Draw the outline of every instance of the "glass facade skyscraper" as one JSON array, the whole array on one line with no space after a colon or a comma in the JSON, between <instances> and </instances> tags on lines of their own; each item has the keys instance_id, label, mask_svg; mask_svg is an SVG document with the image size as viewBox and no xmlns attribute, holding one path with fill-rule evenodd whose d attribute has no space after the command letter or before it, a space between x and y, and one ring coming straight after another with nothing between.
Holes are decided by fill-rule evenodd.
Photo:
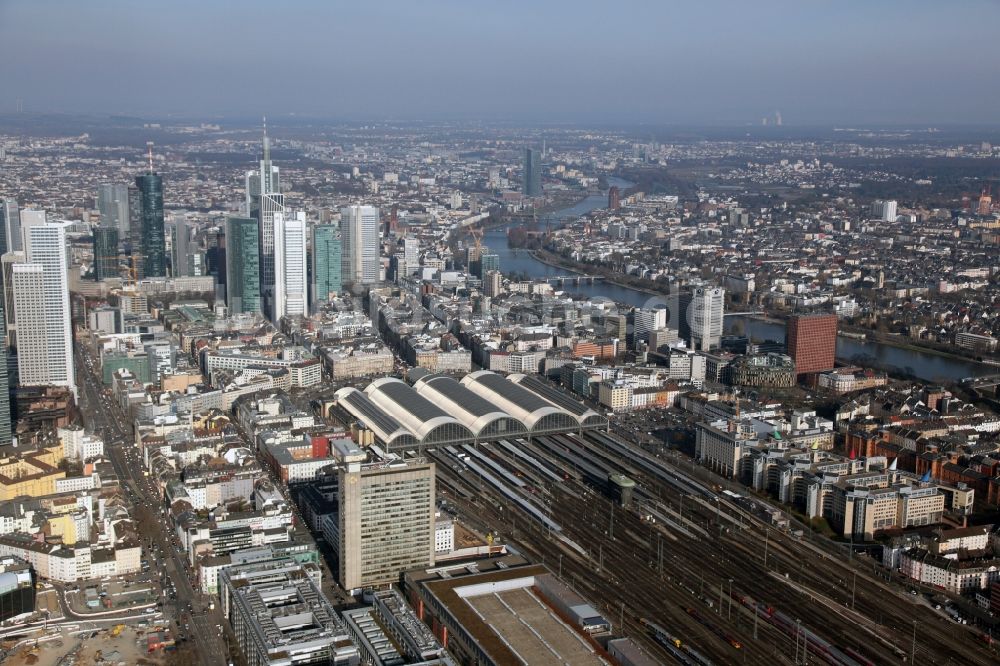
<instances>
[{"instance_id":1,"label":"glass facade skyscraper","mask_svg":"<svg viewBox=\"0 0 1000 666\"><path fill-rule=\"evenodd\" d=\"M275 214L283 215L285 211L283 196L280 189L280 169L272 164L270 154L270 143L265 127L262 147L263 151L258 170L246 172L246 207L248 217L258 221L259 246L260 260L259 269L262 304L269 312L273 312L276 285L275 264L275 233L274 224Z\"/></svg>"},{"instance_id":2,"label":"glass facade skyscraper","mask_svg":"<svg viewBox=\"0 0 1000 666\"><path fill-rule=\"evenodd\" d=\"M256 220L245 218L229 218L226 223L225 257L226 262L227 303L231 313L249 312L254 313L261 313L260 281L260 262L258 224Z\"/></svg>"},{"instance_id":3,"label":"glass facade skyscraper","mask_svg":"<svg viewBox=\"0 0 1000 666\"><path fill-rule=\"evenodd\" d=\"M491 271L500 271L500 258L498 254L487 252L489 251L485 251L480 255L479 262L479 275L480 279L485 279L486 274Z\"/></svg>"},{"instance_id":4,"label":"glass facade skyscraper","mask_svg":"<svg viewBox=\"0 0 1000 666\"><path fill-rule=\"evenodd\" d=\"M535 197L542 195L541 174L541 164L539 151L531 148L526 148L524 160L522 192L526 197Z\"/></svg>"},{"instance_id":5,"label":"glass facade skyscraper","mask_svg":"<svg viewBox=\"0 0 1000 666\"><path fill-rule=\"evenodd\" d=\"M20 213L17 201L10 198L0 199L0 255L22 249L22 244L20 230Z\"/></svg>"},{"instance_id":6,"label":"glass facade skyscraper","mask_svg":"<svg viewBox=\"0 0 1000 666\"><path fill-rule=\"evenodd\" d=\"M330 293L339 293L342 289L342 246L338 225L318 225L313 228L312 255L312 301L315 306L328 301Z\"/></svg>"},{"instance_id":7,"label":"glass facade skyscraper","mask_svg":"<svg viewBox=\"0 0 1000 666\"><path fill-rule=\"evenodd\" d=\"M129 229L129 187L125 184L109 184L105 183L98 186L96 205L101 215L101 227L114 227L118 230L119 238L127 238Z\"/></svg>"},{"instance_id":8,"label":"glass facade skyscraper","mask_svg":"<svg viewBox=\"0 0 1000 666\"><path fill-rule=\"evenodd\" d=\"M118 251L119 230L115 227L102 225L94 229L94 278L98 281L111 277L118 277L119 258Z\"/></svg>"},{"instance_id":9,"label":"glass facade skyscraper","mask_svg":"<svg viewBox=\"0 0 1000 666\"><path fill-rule=\"evenodd\" d=\"M142 260L142 277L166 277L166 261L162 178L153 172L136 177L136 186L139 192L140 202L140 225Z\"/></svg>"}]
</instances>

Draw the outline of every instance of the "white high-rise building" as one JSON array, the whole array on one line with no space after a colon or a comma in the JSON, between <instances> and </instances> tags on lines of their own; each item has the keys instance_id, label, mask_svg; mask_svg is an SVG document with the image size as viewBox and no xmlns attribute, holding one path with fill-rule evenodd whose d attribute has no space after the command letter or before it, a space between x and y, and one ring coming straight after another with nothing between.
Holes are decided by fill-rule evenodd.
<instances>
[{"instance_id":1,"label":"white high-rise building","mask_svg":"<svg viewBox=\"0 0 1000 666\"><path fill-rule=\"evenodd\" d=\"M887 222L895 222L897 215L897 201L893 200L876 200L872 205L871 210L872 216Z\"/></svg>"},{"instance_id":2,"label":"white high-rise building","mask_svg":"<svg viewBox=\"0 0 1000 666\"><path fill-rule=\"evenodd\" d=\"M697 288L693 290L690 304L687 310L687 316L690 329L690 342L693 349L701 351L706 351L720 347L723 327L725 291L717 286L710 288Z\"/></svg>"},{"instance_id":3,"label":"white high-rise building","mask_svg":"<svg viewBox=\"0 0 1000 666\"><path fill-rule=\"evenodd\" d=\"M35 225L44 224L46 221L46 214L44 210L26 209L22 209L20 212L19 238L17 250L26 250L27 246L26 235L28 228Z\"/></svg>"},{"instance_id":4,"label":"white high-rise building","mask_svg":"<svg viewBox=\"0 0 1000 666\"><path fill-rule=\"evenodd\" d=\"M667 322L667 311L666 307L657 307L655 308L644 308L636 309L634 313L634 342L637 349L642 342L648 342L650 332L666 328Z\"/></svg>"},{"instance_id":5,"label":"white high-rise building","mask_svg":"<svg viewBox=\"0 0 1000 666\"><path fill-rule=\"evenodd\" d=\"M21 385L48 385L67 386L76 391L73 356L70 303L67 274L67 243L64 223L42 222L28 225L22 229L27 263L11 265L12 272L15 319L20 325L17 341L19 377Z\"/></svg>"},{"instance_id":6,"label":"white high-rise building","mask_svg":"<svg viewBox=\"0 0 1000 666\"><path fill-rule=\"evenodd\" d=\"M417 268L419 264L419 242L417 238L408 237L403 240L404 251L403 253L407 271L412 274Z\"/></svg>"},{"instance_id":7,"label":"white high-rise building","mask_svg":"<svg viewBox=\"0 0 1000 666\"><path fill-rule=\"evenodd\" d=\"M292 216L286 216L281 213L274 213L273 218L274 257L275 263L275 284L273 302L273 321L278 322L283 316L304 316L308 314L308 286L306 248L307 228L305 212L298 212Z\"/></svg>"},{"instance_id":8,"label":"white high-rise building","mask_svg":"<svg viewBox=\"0 0 1000 666\"><path fill-rule=\"evenodd\" d=\"M379 210L374 206L352 205L341 209L341 223L343 256L342 267L344 283L352 283L358 285L369 285L378 282L380 269L379 262L379 247L380 237Z\"/></svg>"}]
</instances>

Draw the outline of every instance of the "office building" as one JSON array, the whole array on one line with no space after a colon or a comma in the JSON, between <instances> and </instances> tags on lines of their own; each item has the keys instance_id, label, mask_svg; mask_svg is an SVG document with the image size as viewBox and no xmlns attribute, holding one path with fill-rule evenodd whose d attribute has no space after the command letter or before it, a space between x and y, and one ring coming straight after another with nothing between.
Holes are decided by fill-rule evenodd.
<instances>
[{"instance_id":1,"label":"office building","mask_svg":"<svg viewBox=\"0 0 1000 666\"><path fill-rule=\"evenodd\" d=\"M643 343L649 343L650 333L663 329L667 326L667 322L668 310L664 307L655 307L651 308L639 308L634 311L634 323L633 327L634 335L634 343L637 348Z\"/></svg>"},{"instance_id":2,"label":"office building","mask_svg":"<svg viewBox=\"0 0 1000 666\"><path fill-rule=\"evenodd\" d=\"M151 171L136 178L135 183L138 191L140 214L139 224L141 260L136 268L142 277L167 277L163 200L163 184L161 176Z\"/></svg>"},{"instance_id":3,"label":"office building","mask_svg":"<svg viewBox=\"0 0 1000 666\"><path fill-rule=\"evenodd\" d=\"M896 202L891 200L885 201L878 199L872 205L872 217L876 218L885 222L896 222Z\"/></svg>"},{"instance_id":4,"label":"office building","mask_svg":"<svg viewBox=\"0 0 1000 666\"><path fill-rule=\"evenodd\" d=\"M408 272L412 273L419 266L419 242L416 238L408 237L403 240L403 255L406 266Z\"/></svg>"},{"instance_id":5,"label":"office building","mask_svg":"<svg viewBox=\"0 0 1000 666\"><path fill-rule=\"evenodd\" d=\"M406 461L391 459L369 463L349 462L339 471L339 532L338 545L340 582L346 590L396 583L404 570L433 566L435 559L435 464L413 459Z\"/></svg>"},{"instance_id":6,"label":"office building","mask_svg":"<svg viewBox=\"0 0 1000 666\"><path fill-rule=\"evenodd\" d=\"M67 275L66 231L64 223L44 222L23 229L27 263L12 265L12 273L15 319L20 325L18 339L18 364L20 384L24 386L39 385L52 385L69 387L75 392L70 302Z\"/></svg>"},{"instance_id":7,"label":"office building","mask_svg":"<svg viewBox=\"0 0 1000 666\"><path fill-rule=\"evenodd\" d=\"M489 252L485 247L483 252L479 258L479 271L478 276L481 279L485 279L486 274L492 271L500 272L500 258L498 254Z\"/></svg>"},{"instance_id":8,"label":"office building","mask_svg":"<svg viewBox=\"0 0 1000 666\"><path fill-rule=\"evenodd\" d=\"M524 158L523 174L522 193L528 197L536 197L542 195L541 174L541 163L539 151L531 148L526 148Z\"/></svg>"},{"instance_id":9,"label":"office building","mask_svg":"<svg viewBox=\"0 0 1000 666\"><path fill-rule=\"evenodd\" d=\"M226 258L225 267L227 291L227 303L230 313L261 313L260 279L259 264L260 260L258 222L249 218L228 218L226 224Z\"/></svg>"},{"instance_id":10,"label":"office building","mask_svg":"<svg viewBox=\"0 0 1000 666\"><path fill-rule=\"evenodd\" d=\"M179 218L171 225L172 245L171 267L173 277L185 277L200 273L195 272L199 266L200 262L191 260L191 252L192 230L185 219Z\"/></svg>"},{"instance_id":11,"label":"office building","mask_svg":"<svg viewBox=\"0 0 1000 666\"><path fill-rule=\"evenodd\" d=\"M317 225L313 228L312 249L312 292L311 296L313 308L318 308L321 303L328 302L332 294L339 294L342 289L342 246L338 225Z\"/></svg>"},{"instance_id":12,"label":"office building","mask_svg":"<svg viewBox=\"0 0 1000 666\"><path fill-rule=\"evenodd\" d=\"M379 279L379 210L374 206L352 205L341 209L341 222L343 257L342 270L344 283L356 285L369 285L377 283Z\"/></svg>"},{"instance_id":13,"label":"office building","mask_svg":"<svg viewBox=\"0 0 1000 666\"><path fill-rule=\"evenodd\" d=\"M6 445L11 443L12 439L8 361L8 348L0 337L0 445ZM6 299L0 298L0 324L6 321L5 303Z\"/></svg>"},{"instance_id":14,"label":"office building","mask_svg":"<svg viewBox=\"0 0 1000 666\"><path fill-rule=\"evenodd\" d=\"M280 188L280 176L278 167L272 165L270 154L270 140L266 134L266 121L262 143L262 157L259 163L259 170L246 173L247 216L258 221L260 262L259 266L262 304L270 314L274 312L275 288L275 262L274 215L285 213L284 200Z\"/></svg>"},{"instance_id":15,"label":"office building","mask_svg":"<svg viewBox=\"0 0 1000 666\"><path fill-rule=\"evenodd\" d=\"M877 200L872 204L871 211L871 215L880 220L887 222L895 222L897 215L897 202L893 200Z\"/></svg>"},{"instance_id":16,"label":"office building","mask_svg":"<svg viewBox=\"0 0 1000 666\"><path fill-rule=\"evenodd\" d=\"M0 622L4 622L18 616L34 613L36 609L36 574L28 562L18 557L10 555L0 556Z\"/></svg>"},{"instance_id":17,"label":"office building","mask_svg":"<svg viewBox=\"0 0 1000 666\"><path fill-rule=\"evenodd\" d=\"M610 186L608 193L608 209L615 210L619 209L621 204L620 199L620 189L616 186Z\"/></svg>"},{"instance_id":18,"label":"office building","mask_svg":"<svg viewBox=\"0 0 1000 666\"><path fill-rule=\"evenodd\" d=\"M690 304L685 313L690 333L689 342L692 348L699 351L706 351L720 347L723 327L725 291L721 288L714 287L710 288L697 288L692 292Z\"/></svg>"},{"instance_id":19,"label":"office building","mask_svg":"<svg viewBox=\"0 0 1000 666\"><path fill-rule=\"evenodd\" d=\"M19 228L19 238L18 249L22 249L26 248L25 239L26 228L36 225L44 224L47 219L45 210L25 209L21 209L19 216L20 223Z\"/></svg>"},{"instance_id":20,"label":"office building","mask_svg":"<svg viewBox=\"0 0 1000 666\"><path fill-rule=\"evenodd\" d=\"M96 206L101 215L100 226L105 227L112 227L117 229L120 238L128 238L130 217L129 212L129 189L127 184L109 184L105 183L98 186L96 201Z\"/></svg>"},{"instance_id":21,"label":"office building","mask_svg":"<svg viewBox=\"0 0 1000 666\"><path fill-rule=\"evenodd\" d=\"M17 201L12 198L2 198L0 202L0 251L0 255L23 249L20 230L20 213Z\"/></svg>"},{"instance_id":22,"label":"office building","mask_svg":"<svg viewBox=\"0 0 1000 666\"><path fill-rule=\"evenodd\" d=\"M25 255L23 251L9 252L0 257L2 263L4 311L6 320L4 333L7 347L11 350L16 347L16 325L14 307L14 297L12 272L14 266L25 262Z\"/></svg>"},{"instance_id":23,"label":"office building","mask_svg":"<svg viewBox=\"0 0 1000 666\"><path fill-rule=\"evenodd\" d=\"M232 565L218 572L218 589L223 614L230 624L247 666L291 666L299 664L322 664L326 666L355 666L360 660L359 651L351 639L347 626L321 591L318 584L320 570L313 562L299 563L290 556Z\"/></svg>"},{"instance_id":24,"label":"office building","mask_svg":"<svg viewBox=\"0 0 1000 666\"><path fill-rule=\"evenodd\" d=\"M116 226L102 226L93 229L94 275L95 281L100 281L110 277L118 277L119 256L118 252L119 230Z\"/></svg>"},{"instance_id":25,"label":"office building","mask_svg":"<svg viewBox=\"0 0 1000 666\"><path fill-rule=\"evenodd\" d=\"M502 294L502 275L497 271L488 271L483 279L483 291L486 297L495 297Z\"/></svg>"},{"instance_id":26,"label":"office building","mask_svg":"<svg viewBox=\"0 0 1000 666\"><path fill-rule=\"evenodd\" d=\"M795 361L795 369L798 376L829 370L835 366L837 326L837 316L833 314L816 314L789 317L786 327L786 342L787 354Z\"/></svg>"},{"instance_id":27,"label":"office building","mask_svg":"<svg viewBox=\"0 0 1000 666\"><path fill-rule=\"evenodd\" d=\"M307 224L304 211L288 216L277 211L272 217L274 226L273 230L275 283L271 309L272 321L277 322L284 316L304 316L308 314L308 296L306 242Z\"/></svg>"},{"instance_id":28,"label":"office building","mask_svg":"<svg viewBox=\"0 0 1000 666\"><path fill-rule=\"evenodd\" d=\"M138 187L134 184L130 184L127 189L128 215L128 235L121 239L127 242L129 254L141 251L141 230L142 208L141 196Z\"/></svg>"}]
</instances>

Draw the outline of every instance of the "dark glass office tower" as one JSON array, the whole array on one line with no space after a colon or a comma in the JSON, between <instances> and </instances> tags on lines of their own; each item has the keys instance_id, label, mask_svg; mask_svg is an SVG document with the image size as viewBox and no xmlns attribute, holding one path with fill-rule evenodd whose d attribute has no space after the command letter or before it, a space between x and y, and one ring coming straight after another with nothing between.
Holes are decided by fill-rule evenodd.
<instances>
[{"instance_id":1,"label":"dark glass office tower","mask_svg":"<svg viewBox=\"0 0 1000 666\"><path fill-rule=\"evenodd\" d=\"M258 225L256 220L245 218L228 218L226 223L225 246L227 304L231 313L249 312L261 313L260 264Z\"/></svg>"},{"instance_id":2,"label":"dark glass office tower","mask_svg":"<svg viewBox=\"0 0 1000 666\"><path fill-rule=\"evenodd\" d=\"M19 207L17 201L13 199L0 199L0 254L21 250L20 226Z\"/></svg>"},{"instance_id":3,"label":"dark glass office tower","mask_svg":"<svg viewBox=\"0 0 1000 666\"><path fill-rule=\"evenodd\" d=\"M118 244L119 237L118 228L111 226L99 226L94 231L94 272L95 280L99 281L111 277L119 277L118 267L119 265Z\"/></svg>"},{"instance_id":4,"label":"dark glass office tower","mask_svg":"<svg viewBox=\"0 0 1000 666\"><path fill-rule=\"evenodd\" d=\"M312 265L312 303L316 305L328 301L331 293L338 293L342 291L342 248L339 227L335 225L318 225L313 228Z\"/></svg>"},{"instance_id":5,"label":"dark glass office tower","mask_svg":"<svg viewBox=\"0 0 1000 666\"><path fill-rule=\"evenodd\" d=\"M128 206L129 231L127 237L120 239L126 243L127 253L141 252L141 198L139 189L133 184L128 186L127 194Z\"/></svg>"},{"instance_id":6,"label":"dark glass office tower","mask_svg":"<svg viewBox=\"0 0 1000 666\"><path fill-rule=\"evenodd\" d=\"M156 173L150 172L136 178L136 186L139 191L140 203L140 225L142 261L142 277L166 277L166 265L162 178Z\"/></svg>"},{"instance_id":7,"label":"dark glass office tower","mask_svg":"<svg viewBox=\"0 0 1000 666\"><path fill-rule=\"evenodd\" d=\"M524 162L522 191L525 196L532 197L540 196L542 193L540 152L531 148L526 148Z\"/></svg>"}]
</instances>

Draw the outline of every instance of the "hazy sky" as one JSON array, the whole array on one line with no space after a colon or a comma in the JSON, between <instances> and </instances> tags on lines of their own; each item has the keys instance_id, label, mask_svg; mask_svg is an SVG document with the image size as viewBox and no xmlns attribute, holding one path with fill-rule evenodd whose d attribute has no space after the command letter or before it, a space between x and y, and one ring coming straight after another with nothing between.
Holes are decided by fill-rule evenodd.
<instances>
[{"instance_id":1,"label":"hazy sky","mask_svg":"<svg viewBox=\"0 0 1000 666\"><path fill-rule=\"evenodd\" d=\"M780 110L787 125L857 123L1000 123L1000 50L997 45L1000 7L998 0L660 0L632 1L410 0L405 2L257 0L0 0L0 112L12 111L19 96L28 111L250 116L293 113L355 120L460 118L525 122L561 122L745 124Z\"/></svg>"}]
</instances>

